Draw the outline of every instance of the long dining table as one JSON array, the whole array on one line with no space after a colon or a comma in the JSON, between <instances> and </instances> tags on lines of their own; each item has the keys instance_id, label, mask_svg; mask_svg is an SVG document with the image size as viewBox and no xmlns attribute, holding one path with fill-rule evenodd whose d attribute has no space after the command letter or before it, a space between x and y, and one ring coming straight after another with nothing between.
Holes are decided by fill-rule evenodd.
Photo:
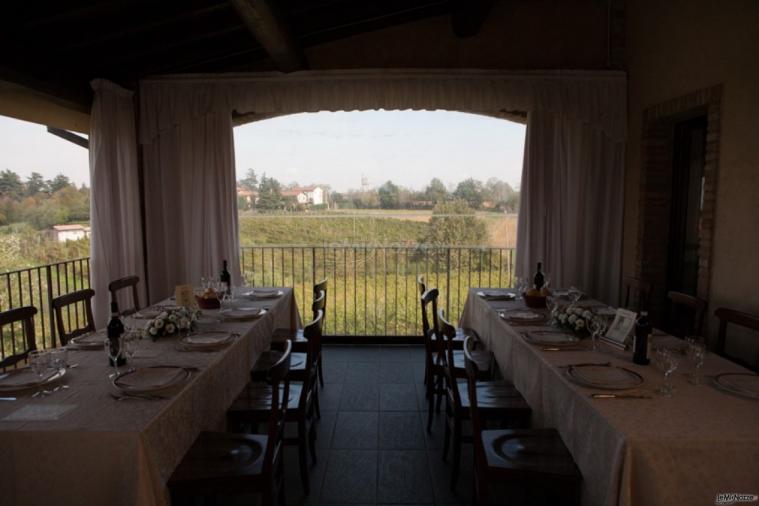
<instances>
[{"instance_id":1,"label":"long dining table","mask_svg":"<svg viewBox=\"0 0 759 506\"><path fill-rule=\"evenodd\" d=\"M26 396L10 402L0 402L0 503L4 505L132 505L148 506L170 504L166 482L201 431L225 429L225 412L249 380L249 372L261 353L269 347L274 328L299 328L300 322L293 289L281 288L282 294L274 299L244 300L245 305L266 308L267 312L257 319L245 321L214 321L215 310L204 312L211 323L201 323L202 329L227 331L238 336L225 348L211 352L186 351L180 348L176 337L163 337L156 340L143 339L127 368L163 365L179 366L191 371L189 378L174 394L167 398L117 400L114 396L109 376L113 371L103 350L72 350L68 352L69 367L63 379L66 387L46 396Z\"/></svg>"},{"instance_id":2,"label":"long dining table","mask_svg":"<svg viewBox=\"0 0 759 506\"><path fill-rule=\"evenodd\" d=\"M557 429L583 475L582 500L583 505L626 506L687 505L714 505L721 493L759 494L759 401L736 396L717 389L709 381L709 376L721 373L749 371L714 354L707 354L703 369L704 381L697 385L690 384L682 373L688 359L682 357L680 370L675 372L673 382L676 392L670 398L652 392L663 383L663 374L652 365L633 365L630 353L602 345L597 352L587 345L558 350L532 344L524 338L524 332L546 328L547 321L538 326L510 324L501 316L500 312L526 307L523 301L486 300L475 287L468 295L459 325L475 330L494 357L502 376L514 383L533 410L533 426ZM591 398L590 394L610 392L585 387L570 381L564 371L570 364L606 362L625 367L641 375L645 381L637 390L647 395L643 399ZM673 336L656 337L654 343L673 343ZM591 307L603 305L593 300L579 303Z\"/></svg>"}]
</instances>

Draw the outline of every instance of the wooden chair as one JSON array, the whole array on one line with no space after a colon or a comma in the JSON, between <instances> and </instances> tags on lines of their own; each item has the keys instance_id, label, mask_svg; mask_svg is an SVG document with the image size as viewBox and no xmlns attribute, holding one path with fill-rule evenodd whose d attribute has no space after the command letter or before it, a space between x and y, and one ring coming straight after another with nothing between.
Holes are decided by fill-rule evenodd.
<instances>
[{"instance_id":1,"label":"wooden chair","mask_svg":"<svg viewBox=\"0 0 759 506\"><path fill-rule=\"evenodd\" d=\"M652 283L629 276L623 277L623 287L625 294L625 301L624 306L626 309L633 310L637 312L649 310L649 306L652 289ZM633 300L635 303L634 307L632 304Z\"/></svg>"},{"instance_id":2,"label":"wooden chair","mask_svg":"<svg viewBox=\"0 0 759 506\"><path fill-rule=\"evenodd\" d=\"M439 411L442 398L446 395L444 366L445 362L445 341L439 336L439 328L438 315L443 314L438 311L437 303L439 292L435 287L426 291L421 298L422 327L425 350L425 374L426 396L428 403L428 419L427 430L431 432L433 409ZM463 355L461 351L465 335L463 329L457 328L453 344L455 350L454 355L455 365L463 370L464 364ZM490 373L490 368L483 367L484 375ZM488 352L485 352L488 361L491 356ZM477 336L474 331L469 331L471 335Z\"/></svg>"},{"instance_id":3,"label":"wooden chair","mask_svg":"<svg viewBox=\"0 0 759 506\"><path fill-rule=\"evenodd\" d=\"M482 370L480 366L484 360L487 367L491 354L473 353L474 347L480 344L476 339L467 337L465 341L471 347L461 352L461 365L457 368L455 364L453 341L455 334L455 327L445 320L442 313L439 317L440 325L440 333L445 340L445 364L444 368L446 383L446 421L443 454L443 461L447 458L448 450L452 442L453 452L452 471L450 483L451 489L455 490L458 479L462 442L472 443L472 438L462 434L463 421L470 419L470 396L467 389L459 390L459 380L466 380L466 356L477 363L478 372ZM503 426L513 428L525 428L530 426L531 409L522 396L511 383L504 381L477 381L476 388L478 397L484 400L479 403L479 417L498 422Z\"/></svg>"},{"instance_id":4,"label":"wooden chair","mask_svg":"<svg viewBox=\"0 0 759 506\"><path fill-rule=\"evenodd\" d=\"M117 296L117 292L123 289L127 289L131 288L132 303L132 307L121 309L120 314L122 316L128 316L137 312L141 309L139 302L138 285L140 278L135 275L127 276L110 282L108 288L111 295L111 300L118 300Z\"/></svg>"},{"instance_id":5,"label":"wooden chair","mask_svg":"<svg viewBox=\"0 0 759 506\"><path fill-rule=\"evenodd\" d=\"M582 476L557 431L553 429L526 429L484 430L478 378L479 371L476 363L470 355L471 343L465 343L464 350L467 385L474 451L475 482L473 504L478 506L488 504L488 493L491 484L513 485L543 497L543 504L551 505L556 504L566 505L579 504ZM529 501L529 504L542 503Z\"/></svg>"},{"instance_id":6,"label":"wooden chair","mask_svg":"<svg viewBox=\"0 0 759 506\"><path fill-rule=\"evenodd\" d=\"M53 299L52 304L55 313L56 321L56 326L61 345L65 346L70 339L96 330L92 309L92 299L96 292L90 288L66 294ZM80 315L79 310L83 307L82 311L84 318L84 326L79 326L80 322ZM67 333L64 319L64 309L66 309L66 319L69 325L69 330Z\"/></svg>"},{"instance_id":7,"label":"wooden chair","mask_svg":"<svg viewBox=\"0 0 759 506\"><path fill-rule=\"evenodd\" d=\"M683 338L690 335L702 336L704 317L707 304L705 300L684 293L673 291L667 292L671 306L669 331L674 335Z\"/></svg>"},{"instance_id":8,"label":"wooden chair","mask_svg":"<svg viewBox=\"0 0 759 506\"><path fill-rule=\"evenodd\" d=\"M726 351L727 329L728 324L739 326L750 331L759 332L759 316L750 314L727 308L722 307L715 310L715 315L720 321L717 341L715 351L719 355L724 357L749 369L759 372L759 366L752 364L745 360L729 355ZM759 335L755 334L752 336L756 339Z\"/></svg>"},{"instance_id":9,"label":"wooden chair","mask_svg":"<svg viewBox=\"0 0 759 506\"><path fill-rule=\"evenodd\" d=\"M36 344L34 318L38 311L33 305L12 309L0 313L0 330L8 325L12 326L18 323L21 323L25 347L23 350L16 350L14 341L12 354L7 356L0 361L0 369L4 369L25 360L28 356L30 352L37 349ZM0 332L0 337L4 337Z\"/></svg>"},{"instance_id":10,"label":"wooden chair","mask_svg":"<svg viewBox=\"0 0 759 506\"><path fill-rule=\"evenodd\" d=\"M426 286L425 279L423 275L419 275L417 279L417 284L420 296L421 296L427 291Z\"/></svg>"},{"instance_id":11,"label":"wooden chair","mask_svg":"<svg viewBox=\"0 0 759 506\"><path fill-rule=\"evenodd\" d=\"M304 492L308 494L310 490L307 453L310 452L313 463L316 463L316 453L315 444L316 436L314 415L316 407L316 383L317 379L315 354L318 348L323 313L319 311L316 318L304 328L304 334L308 342L308 351L305 358L296 359L297 354L291 353L291 364L299 366L298 371L291 366L288 376L290 383L290 395L287 402L287 413L284 422L297 424L297 436L292 438L284 437L284 444L298 446L301 479ZM246 426L254 427L267 419L268 406L273 387L257 380L258 378L254 370L251 381L237 398L228 411L228 420L232 431L239 431ZM263 361L268 360L262 355Z\"/></svg>"},{"instance_id":12,"label":"wooden chair","mask_svg":"<svg viewBox=\"0 0 759 506\"><path fill-rule=\"evenodd\" d=\"M266 435L203 432L196 440L167 482L174 503L199 496L205 497L226 494L238 494L261 493L264 506L272 505L275 492L280 506L285 506L283 450L284 427L290 396L290 384L288 378L291 356L291 343L286 343L285 349L279 360L270 367L268 374L270 384L269 407L267 413L268 429Z\"/></svg>"}]
</instances>

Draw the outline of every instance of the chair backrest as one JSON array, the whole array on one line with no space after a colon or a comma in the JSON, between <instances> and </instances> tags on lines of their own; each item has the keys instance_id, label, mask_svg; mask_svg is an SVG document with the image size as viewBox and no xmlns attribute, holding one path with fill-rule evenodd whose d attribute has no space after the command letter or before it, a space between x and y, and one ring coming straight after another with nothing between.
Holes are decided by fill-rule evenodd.
<instances>
[{"instance_id":1,"label":"chair backrest","mask_svg":"<svg viewBox=\"0 0 759 506\"><path fill-rule=\"evenodd\" d=\"M29 353L37 349L36 344L34 318L38 311L35 307L30 306L23 307L12 309L0 313L0 338L7 339L2 330L6 325L11 325L10 333L12 350L11 354L0 360L0 369L6 368L26 359ZM23 338L23 342L25 347L22 351L15 348L16 341L15 336L15 324L21 323Z\"/></svg>"},{"instance_id":2,"label":"chair backrest","mask_svg":"<svg viewBox=\"0 0 759 506\"><path fill-rule=\"evenodd\" d=\"M323 289L317 294L315 294L315 297L312 303L312 310L313 318L315 319L317 314L320 309L323 313L326 309L326 293ZM323 323L323 317L322 320Z\"/></svg>"},{"instance_id":3,"label":"chair backrest","mask_svg":"<svg viewBox=\"0 0 759 506\"><path fill-rule=\"evenodd\" d=\"M625 294L625 299L624 308L638 312L648 310L651 296L652 286L651 282L628 276L623 277L623 286Z\"/></svg>"},{"instance_id":4,"label":"chair backrest","mask_svg":"<svg viewBox=\"0 0 759 506\"><path fill-rule=\"evenodd\" d=\"M455 408L458 409L461 405L461 398L457 381L460 376L455 369L454 356L454 349L453 342L456 335L456 327L449 322L445 317L443 310L441 309L438 314L439 327L439 331L438 335L444 340L444 347L445 363L444 368L446 379L447 387L451 393Z\"/></svg>"},{"instance_id":5,"label":"chair backrest","mask_svg":"<svg viewBox=\"0 0 759 506\"><path fill-rule=\"evenodd\" d=\"M316 301L320 296L321 292L324 292L324 305L320 308L324 311L323 319L326 319L326 308L328 289L328 278L325 278L320 281L314 284L313 289L313 300Z\"/></svg>"},{"instance_id":6,"label":"chair backrest","mask_svg":"<svg viewBox=\"0 0 759 506\"><path fill-rule=\"evenodd\" d=\"M424 292L420 298L423 336L425 344L436 336L438 328L437 313L438 311L437 304L439 292L435 287Z\"/></svg>"},{"instance_id":7,"label":"chair backrest","mask_svg":"<svg viewBox=\"0 0 759 506\"><path fill-rule=\"evenodd\" d=\"M670 333L679 337L685 337L689 335L702 335L704 318L707 302L697 297L683 293L674 291L671 291L667 293L671 304L670 319Z\"/></svg>"},{"instance_id":8,"label":"chair backrest","mask_svg":"<svg viewBox=\"0 0 759 506\"><path fill-rule=\"evenodd\" d=\"M487 467L487 462L481 436L482 427L478 408L477 389L477 379L479 375L479 369L471 354L475 343L472 335L465 338L463 347L467 385L470 408L470 418L472 429L472 435L476 468L483 469Z\"/></svg>"},{"instance_id":9,"label":"chair backrest","mask_svg":"<svg viewBox=\"0 0 759 506\"><path fill-rule=\"evenodd\" d=\"M117 293L121 290L131 288L132 303L132 307L122 307L120 311L121 316L127 316L137 312L141 309L139 302L138 287L140 279L137 275L130 275L110 282L108 288L111 295L111 300L118 300Z\"/></svg>"},{"instance_id":10,"label":"chair backrest","mask_svg":"<svg viewBox=\"0 0 759 506\"><path fill-rule=\"evenodd\" d=\"M739 326L749 330L759 332L759 316L754 315L723 307L715 310L715 315L720 321L718 336L715 351L718 354L734 362L759 372L759 367L755 364L751 364L747 361L727 354L725 350L726 346L727 332L727 325L731 324ZM755 337L759 337L758 333Z\"/></svg>"},{"instance_id":11,"label":"chair backrest","mask_svg":"<svg viewBox=\"0 0 759 506\"><path fill-rule=\"evenodd\" d=\"M302 394L299 402L304 409L312 387L315 385L317 370L318 353L321 346L323 319L324 314L322 310L318 310L313 320L306 325L303 330L303 337L307 340L306 353L306 363L304 367L302 390Z\"/></svg>"},{"instance_id":12,"label":"chair backrest","mask_svg":"<svg viewBox=\"0 0 759 506\"><path fill-rule=\"evenodd\" d=\"M56 319L56 327L62 347L66 345L70 339L96 330L93 317L91 301L95 293L93 289L85 289L66 294L53 299L52 303ZM80 326L81 321L80 314L84 317L84 325ZM66 330L66 323L68 323L69 331Z\"/></svg>"},{"instance_id":13,"label":"chair backrest","mask_svg":"<svg viewBox=\"0 0 759 506\"><path fill-rule=\"evenodd\" d=\"M420 295L420 296L424 294L427 290L426 291L426 286L425 279L423 275L419 275L417 279L417 284Z\"/></svg>"},{"instance_id":14,"label":"chair backrest","mask_svg":"<svg viewBox=\"0 0 759 506\"><path fill-rule=\"evenodd\" d=\"M279 360L271 366L268 372L268 378L272 388L271 407L268 426L268 437L269 443L266 447L264 466L265 470L270 471L276 454L282 450L282 446L284 434L285 418L289 396L289 374L291 362L292 340L286 340L283 353Z\"/></svg>"}]
</instances>

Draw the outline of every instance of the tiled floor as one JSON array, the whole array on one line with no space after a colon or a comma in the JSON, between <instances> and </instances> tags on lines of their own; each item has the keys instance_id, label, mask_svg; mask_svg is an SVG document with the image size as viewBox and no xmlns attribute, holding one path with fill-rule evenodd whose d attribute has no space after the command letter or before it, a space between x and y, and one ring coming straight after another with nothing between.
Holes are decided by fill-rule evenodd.
<instances>
[{"instance_id":1,"label":"tiled floor","mask_svg":"<svg viewBox=\"0 0 759 506\"><path fill-rule=\"evenodd\" d=\"M432 435L426 433L426 405L422 383L424 356L423 347L405 346L392 347L368 346L324 346L325 387L320 392L322 416L318 426L317 465L311 468L311 494L303 496L299 478L297 453L294 448L286 448L287 503L293 504L467 504L471 496L472 478L471 447L465 446L462 455L462 468L457 493L451 492L449 487L450 467L441 457L443 427L442 414L436 417Z\"/></svg>"}]
</instances>

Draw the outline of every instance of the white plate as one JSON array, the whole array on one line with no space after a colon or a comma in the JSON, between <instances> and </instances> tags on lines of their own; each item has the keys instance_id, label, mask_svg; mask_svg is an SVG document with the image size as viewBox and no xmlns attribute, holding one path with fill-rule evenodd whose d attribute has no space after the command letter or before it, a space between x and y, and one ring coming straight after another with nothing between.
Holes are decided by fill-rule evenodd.
<instances>
[{"instance_id":1,"label":"white plate","mask_svg":"<svg viewBox=\"0 0 759 506\"><path fill-rule=\"evenodd\" d=\"M184 348L188 349L209 350L218 349L224 347L232 341L233 336L230 332L218 331L204 331L181 338L180 342Z\"/></svg>"},{"instance_id":2,"label":"white plate","mask_svg":"<svg viewBox=\"0 0 759 506\"><path fill-rule=\"evenodd\" d=\"M500 291L486 290L477 292L477 295L488 300L499 301L512 301L516 299L516 295L513 293Z\"/></svg>"},{"instance_id":3,"label":"white plate","mask_svg":"<svg viewBox=\"0 0 759 506\"><path fill-rule=\"evenodd\" d=\"M751 373L725 373L714 376L714 382L717 387L725 391L748 398L759 399L759 375Z\"/></svg>"},{"instance_id":4,"label":"white plate","mask_svg":"<svg viewBox=\"0 0 759 506\"><path fill-rule=\"evenodd\" d=\"M156 392L177 386L183 383L189 376L190 372L186 369L174 366L153 366L133 369L119 374L113 381L113 386L118 390L128 393L149 393Z\"/></svg>"},{"instance_id":5,"label":"white plate","mask_svg":"<svg viewBox=\"0 0 759 506\"><path fill-rule=\"evenodd\" d=\"M645 381L638 373L622 367L608 365L588 364L569 365L566 372L568 378L572 381L582 386L601 389L612 390L623 390L635 388L641 385Z\"/></svg>"},{"instance_id":6,"label":"white plate","mask_svg":"<svg viewBox=\"0 0 759 506\"><path fill-rule=\"evenodd\" d=\"M525 333L524 336L526 340L533 344L544 346L572 346L576 345L580 342L579 338L571 334L557 330L548 330L546 331L534 331Z\"/></svg>"},{"instance_id":7,"label":"white plate","mask_svg":"<svg viewBox=\"0 0 759 506\"><path fill-rule=\"evenodd\" d=\"M285 293L283 291L276 289L262 289L254 289L244 294L247 298L265 299L276 298L281 296Z\"/></svg>"},{"instance_id":8,"label":"white plate","mask_svg":"<svg viewBox=\"0 0 759 506\"><path fill-rule=\"evenodd\" d=\"M528 309L516 309L508 311L503 311L499 312L499 316L503 319L511 323L528 324L533 323L537 324L545 321L547 318L545 314L535 312Z\"/></svg>"},{"instance_id":9,"label":"white plate","mask_svg":"<svg viewBox=\"0 0 759 506\"><path fill-rule=\"evenodd\" d=\"M72 348L85 349L102 349L107 335L107 330L103 329L103 330L88 333L71 339L69 342Z\"/></svg>"},{"instance_id":10,"label":"white plate","mask_svg":"<svg viewBox=\"0 0 759 506\"><path fill-rule=\"evenodd\" d=\"M9 370L4 373L0 374L0 393L6 393L17 392L41 387L59 381L66 373L66 369L50 370L46 375L41 378L29 367L19 369Z\"/></svg>"},{"instance_id":11,"label":"white plate","mask_svg":"<svg viewBox=\"0 0 759 506\"><path fill-rule=\"evenodd\" d=\"M225 309L220 312L225 319L232 320L248 320L258 318L262 316L266 313L267 310L256 307L240 307L236 308Z\"/></svg>"}]
</instances>

